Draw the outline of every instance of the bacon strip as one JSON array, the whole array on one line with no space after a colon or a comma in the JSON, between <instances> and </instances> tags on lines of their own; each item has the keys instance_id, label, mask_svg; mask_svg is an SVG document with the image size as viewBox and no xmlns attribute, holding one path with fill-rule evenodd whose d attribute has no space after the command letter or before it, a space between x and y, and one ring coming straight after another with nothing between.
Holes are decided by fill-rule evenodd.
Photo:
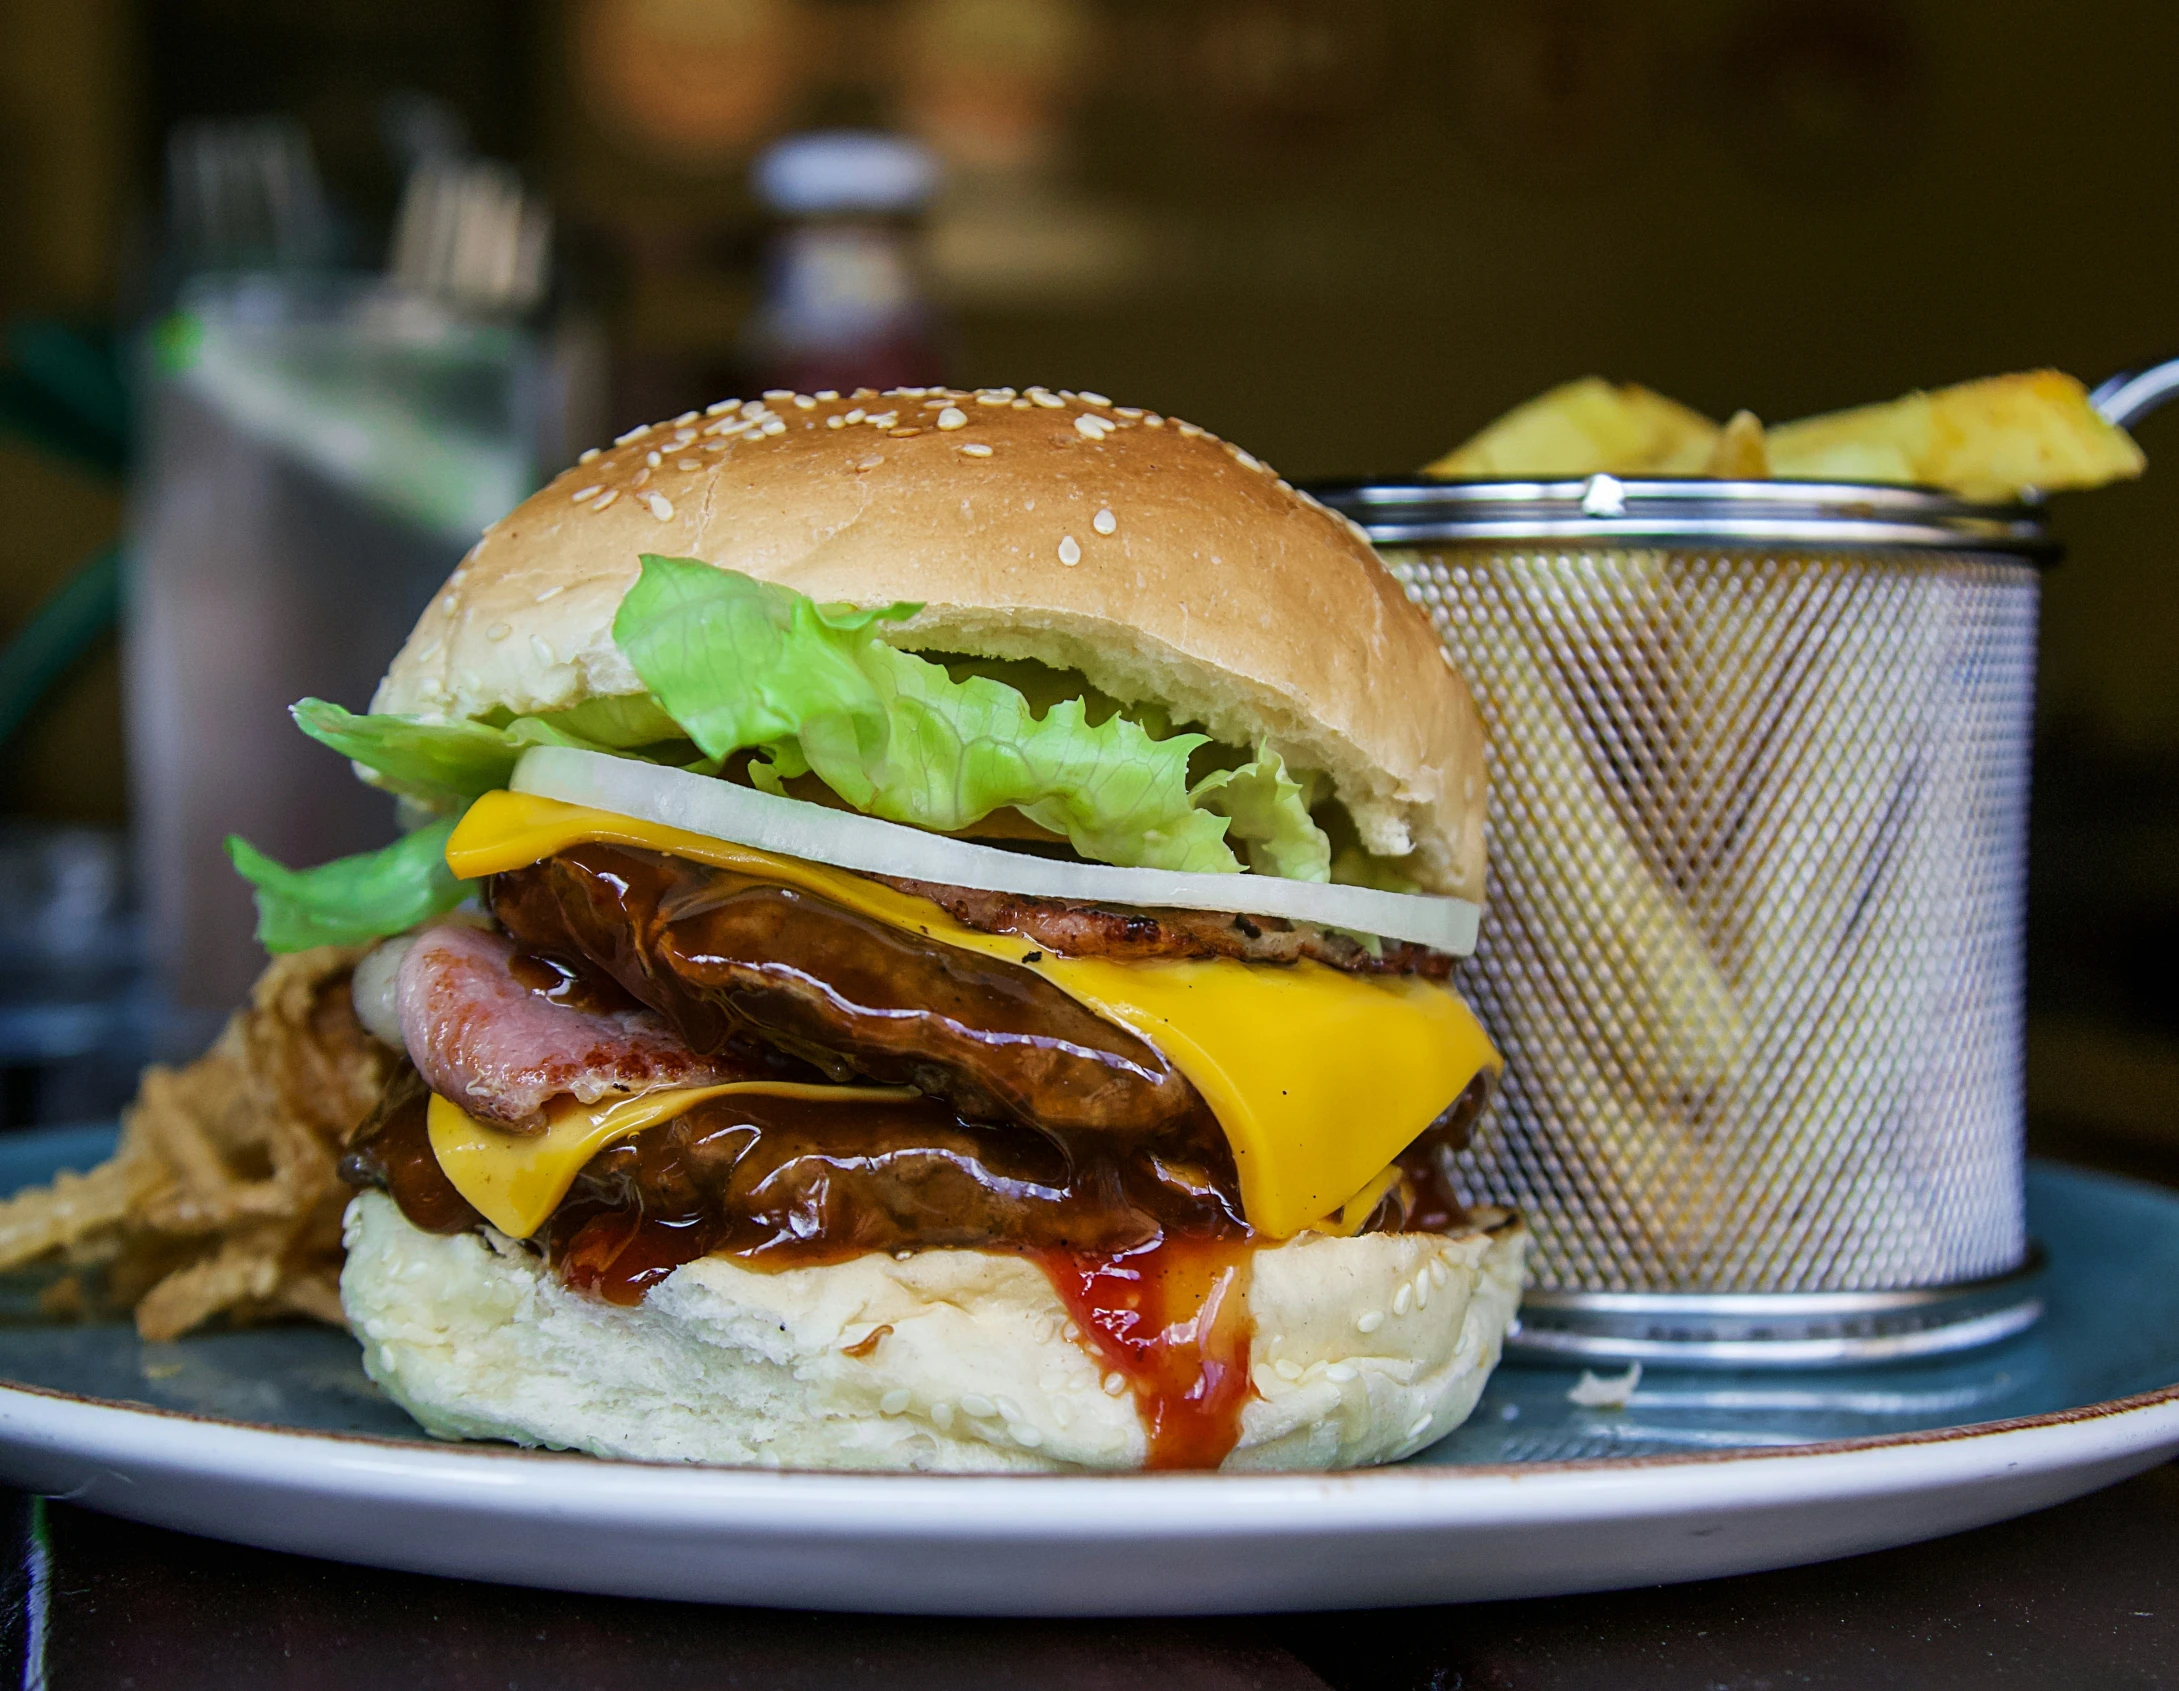
<instances>
[{"instance_id":1,"label":"bacon strip","mask_svg":"<svg viewBox=\"0 0 2179 1691\"><path fill-rule=\"evenodd\" d=\"M516 1129L542 1130L546 1103L564 1094L587 1104L610 1092L735 1079L735 1073L698 1056L658 1016L626 999L598 1007L595 994L584 1008L555 1000L549 990L563 984L532 958L522 973L537 977L537 986L519 977L518 948L502 935L447 922L423 930L400 965L396 989L402 1034L410 1057L430 1088L478 1118Z\"/></svg>"}]
</instances>

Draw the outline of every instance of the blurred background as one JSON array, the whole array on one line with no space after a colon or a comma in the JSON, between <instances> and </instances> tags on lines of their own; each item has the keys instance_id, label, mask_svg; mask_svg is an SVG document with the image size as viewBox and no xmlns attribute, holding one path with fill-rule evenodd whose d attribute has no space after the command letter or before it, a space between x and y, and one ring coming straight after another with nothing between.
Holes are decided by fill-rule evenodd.
<instances>
[{"instance_id":1,"label":"blurred background","mask_svg":"<svg viewBox=\"0 0 2179 1691\"><path fill-rule=\"evenodd\" d=\"M2179 346L2179 129L2168 90L2179 11L2112 0L833 0L0 0L0 1126L96 1117L127 1098L137 1060L199 1045L248 983L247 900L216 849L230 827L291 862L385 839L391 811L284 723L277 703L313 691L358 709L414 613L484 523L587 446L632 425L766 386L945 381L1083 386L1205 423L1300 479L1412 469L1528 394L1589 371L1649 384L1720 417L1743 405L1774 421L1988 373L2053 364L2091 381ZM2069 559L2048 578L2031 911L2030 1106L2037 1147L2169 1178L2179 1172L2179 406L2142 426L2146 479L2060 504Z\"/></svg>"}]
</instances>

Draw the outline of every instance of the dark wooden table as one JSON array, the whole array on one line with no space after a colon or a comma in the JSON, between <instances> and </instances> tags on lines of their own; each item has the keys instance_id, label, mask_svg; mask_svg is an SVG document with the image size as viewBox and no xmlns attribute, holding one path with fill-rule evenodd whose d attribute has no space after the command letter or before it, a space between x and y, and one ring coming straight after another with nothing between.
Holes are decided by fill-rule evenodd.
<instances>
[{"instance_id":1,"label":"dark wooden table","mask_svg":"<svg viewBox=\"0 0 2179 1691\"><path fill-rule=\"evenodd\" d=\"M76 1691L247 1691L259 1687L327 1691L675 1691L680 1688L1115 1691L1123 1686L1275 1691L1863 1691L2022 1687L2108 1691L2179 1685L2179 1469L2168 1467L2038 1516L1927 1544L1830 1564L1700 1584L1582 1597L1363 1614L1137 1621L979 1621L841 1616L586 1598L380 1572L243 1549L0 1493L0 1529L6 1541L3 1683Z\"/></svg>"}]
</instances>

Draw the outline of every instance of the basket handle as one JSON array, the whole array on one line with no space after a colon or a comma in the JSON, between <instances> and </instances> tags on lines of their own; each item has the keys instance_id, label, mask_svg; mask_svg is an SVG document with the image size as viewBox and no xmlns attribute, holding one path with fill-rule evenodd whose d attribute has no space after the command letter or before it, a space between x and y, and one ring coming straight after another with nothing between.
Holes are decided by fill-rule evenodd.
<instances>
[{"instance_id":1,"label":"basket handle","mask_svg":"<svg viewBox=\"0 0 2179 1691\"><path fill-rule=\"evenodd\" d=\"M2121 428L2129 427L2179 393L2179 355L2113 376L2091 391L2090 402L2107 421Z\"/></svg>"}]
</instances>

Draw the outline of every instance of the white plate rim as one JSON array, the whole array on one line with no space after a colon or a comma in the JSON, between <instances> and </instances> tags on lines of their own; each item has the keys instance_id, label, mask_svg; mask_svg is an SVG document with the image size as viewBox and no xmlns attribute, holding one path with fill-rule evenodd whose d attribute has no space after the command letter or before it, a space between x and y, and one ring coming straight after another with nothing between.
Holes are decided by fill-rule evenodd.
<instances>
[{"instance_id":1,"label":"white plate rim","mask_svg":"<svg viewBox=\"0 0 2179 1691\"><path fill-rule=\"evenodd\" d=\"M332 1473L470 1486L479 1498L510 1498L534 1479L565 1500L597 1501L612 1515L631 1503L668 1505L672 1514L730 1504L757 1509L786 1497L798 1528L815 1525L810 1509L945 1500L952 1521L1029 1542L1076 1535L1085 1519L1108 1516L1132 1535L1172 1527L1190 1536L1217 1536L1203 1503L1280 1510L1306 1504L1325 1530L1350 1530L1386 1520L1420 1525L1449 1490L1465 1506L1484 1493L1536 1501L1562 1494L1594 1499L1615 1479L1622 1494L1677 1494L1674 1512L1718 1476L1738 1499L1760 1493L1772 1502L1802 1493L1791 1481L1820 1469L1839 1490L1849 1470L1877 1476L1903 1459L1930 1485L1986 1470L1985 1458L1998 1451L2004 1468L2064 1468L2179 1444L2179 1385L2039 1415L1803 1444L1491 1464L1409 1464L1325 1473L942 1474L705 1466L290 1427L243 1421L11 1383L0 1385L0 1452L30 1448L97 1459L162 1462L185 1468L173 1430L187 1428L190 1447L233 1457L238 1476L262 1483L288 1477L289 1462L309 1464L292 1475L307 1490ZM1102 1499L1057 1521L1023 1506L1027 1492L1040 1501ZM970 1495L994 1504L989 1511L961 1509ZM1687 1487L1651 1484L1652 1476L1688 1481Z\"/></svg>"},{"instance_id":2,"label":"white plate rim","mask_svg":"<svg viewBox=\"0 0 2179 1691\"><path fill-rule=\"evenodd\" d=\"M0 1387L0 1479L125 1517L271 1549L426 1574L599 1594L821 1609L968 1615L1165 1614L1351 1609L1563 1594L1751 1572L1929 1539L2061 1502L2155 1464L2179 1447L2179 1385L2046 1415L1811 1445L1518 1464L1411 1466L1323 1474L929 1475L705 1468L262 1426L21 1386ZM569 1534L592 1554L568 1557Z\"/></svg>"}]
</instances>

